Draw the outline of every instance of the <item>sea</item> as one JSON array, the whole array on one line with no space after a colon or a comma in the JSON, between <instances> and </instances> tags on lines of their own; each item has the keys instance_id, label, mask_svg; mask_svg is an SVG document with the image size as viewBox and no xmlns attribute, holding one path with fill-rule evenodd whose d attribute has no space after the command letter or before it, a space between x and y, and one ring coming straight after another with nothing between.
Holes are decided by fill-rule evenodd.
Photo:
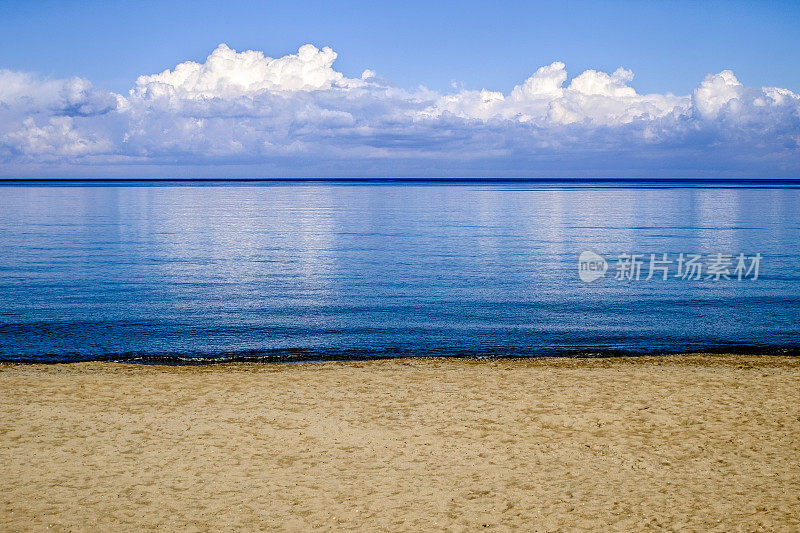
<instances>
[{"instance_id":1,"label":"sea","mask_svg":"<svg viewBox=\"0 0 800 533\"><path fill-rule=\"evenodd\" d=\"M364 359L407 356L480 357L601 356L696 352L797 353L800 346L800 182L660 180L390 180L90 181L0 182L0 361L34 362L115 361L169 364L195 364L233 361L278 362Z\"/></svg>"}]
</instances>

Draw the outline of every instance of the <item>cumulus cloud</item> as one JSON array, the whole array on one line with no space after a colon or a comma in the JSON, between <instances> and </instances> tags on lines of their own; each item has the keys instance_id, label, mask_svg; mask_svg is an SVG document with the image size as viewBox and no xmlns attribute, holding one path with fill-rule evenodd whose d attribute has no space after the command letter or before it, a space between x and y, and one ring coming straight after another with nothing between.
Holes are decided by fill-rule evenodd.
<instances>
[{"instance_id":1,"label":"cumulus cloud","mask_svg":"<svg viewBox=\"0 0 800 533\"><path fill-rule=\"evenodd\" d=\"M785 88L745 86L728 70L707 76L690 95L640 94L633 88L634 73L622 67L610 73L590 69L570 78L565 63L553 61L507 92L459 89L446 95L423 88L404 91L367 68L360 77L350 78L333 68L337 55L332 49L305 45L294 54L273 58L252 50L238 52L221 43L202 63L188 61L157 74L140 76L127 94L115 94L95 87L86 79L50 80L27 73L0 70L0 157L6 173L22 172L31 162L88 163L117 174L136 174L137 168L182 165L224 169L236 165L238 176L245 167L251 175L331 174L360 175L615 175L795 175L800 169L800 96Z\"/></svg>"},{"instance_id":2,"label":"cumulus cloud","mask_svg":"<svg viewBox=\"0 0 800 533\"><path fill-rule=\"evenodd\" d=\"M30 73L9 71L4 69L0 69L0 106L6 110L12 107L25 109L45 106L51 102L56 100L64 83L62 80L43 80Z\"/></svg>"},{"instance_id":3,"label":"cumulus cloud","mask_svg":"<svg viewBox=\"0 0 800 533\"><path fill-rule=\"evenodd\" d=\"M75 77L64 82L59 91L59 97L53 110L58 113L68 116L89 116L105 114L115 109L118 104L118 97L112 93L95 88L90 81L82 78Z\"/></svg>"},{"instance_id":4,"label":"cumulus cloud","mask_svg":"<svg viewBox=\"0 0 800 533\"><path fill-rule=\"evenodd\" d=\"M30 73L15 72L7 70L0 70L0 110L7 112L48 113L67 116L87 116L107 113L117 108L118 96L110 92L95 88L89 80L77 77L66 80L50 80L40 78Z\"/></svg>"},{"instance_id":5,"label":"cumulus cloud","mask_svg":"<svg viewBox=\"0 0 800 533\"><path fill-rule=\"evenodd\" d=\"M423 112L429 116L439 116L445 113L451 113L464 118L479 118L485 120L496 118L538 124L568 124L580 122L609 126L626 124L638 119L656 119L675 111L685 110L691 104L687 97L676 97L670 94L640 95L628 85L634 77L631 71L620 68L611 75L593 70L588 70L575 77L568 86L563 87L568 77L564 63L555 62L548 66L540 68L523 83L513 88L508 97L499 92L479 91L466 91L441 97L435 104Z\"/></svg>"},{"instance_id":6,"label":"cumulus cloud","mask_svg":"<svg viewBox=\"0 0 800 533\"><path fill-rule=\"evenodd\" d=\"M58 159L62 156L71 157L76 157L110 152L113 148L111 142L106 139L99 139L91 133L83 133L74 127L74 118L67 116L49 118L43 124L37 124L35 120L30 117L23 120L20 128L4 137L4 141L14 152L30 156L34 156L38 159Z\"/></svg>"},{"instance_id":7,"label":"cumulus cloud","mask_svg":"<svg viewBox=\"0 0 800 533\"><path fill-rule=\"evenodd\" d=\"M300 47L297 53L274 59L266 56L261 51L250 51L238 52L221 43L202 64L190 61L179 64L172 70L167 70L159 74L139 77L132 92L135 97L150 98L173 97L191 99L216 98L233 98L245 95L254 95L266 92L297 91L309 91L357 85L357 80L347 80L343 75L331 68L338 54L327 46L321 50L310 44Z\"/></svg>"}]
</instances>

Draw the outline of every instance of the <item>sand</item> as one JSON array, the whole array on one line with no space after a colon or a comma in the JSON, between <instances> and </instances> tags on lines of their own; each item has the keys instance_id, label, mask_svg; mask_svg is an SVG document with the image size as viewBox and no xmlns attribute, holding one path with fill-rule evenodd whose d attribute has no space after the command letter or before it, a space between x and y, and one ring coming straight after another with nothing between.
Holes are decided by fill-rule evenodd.
<instances>
[{"instance_id":1,"label":"sand","mask_svg":"<svg viewBox=\"0 0 800 533\"><path fill-rule=\"evenodd\" d=\"M199 367L150 367L108 363L0 366L0 530L178 530L287 529L430 530L521 529L539 531L587 528L598 530L800 530L800 357L694 356L652 358L507 360L494 361L419 359L290 365L234 365Z\"/></svg>"}]
</instances>

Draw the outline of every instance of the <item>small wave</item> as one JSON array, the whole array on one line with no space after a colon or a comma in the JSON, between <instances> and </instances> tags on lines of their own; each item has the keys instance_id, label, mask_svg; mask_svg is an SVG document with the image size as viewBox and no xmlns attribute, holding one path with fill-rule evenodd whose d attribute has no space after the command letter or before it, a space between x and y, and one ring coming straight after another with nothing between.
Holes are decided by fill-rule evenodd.
<instances>
[{"instance_id":1,"label":"small wave","mask_svg":"<svg viewBox=\"0 0 800 533\"><path fill-rule=\"evenodd\" d=\"M57 364L81 362L116 362L149 365L187 366L192 365L210 365L230 363L287 363L372 360L413 357L429 357L463 359L506 359L540 357L596 358L673 355L692 352L761 355L800 356L800 345L749 345L732 343L713 345L686 345L673 350L654 350L623 348L580 349L572 348L539 348L524 350L510 350L506 347L458 348L420 348L416 349L398 348L354 349L328 350L299 348L295 349L246 350L222 352L166 352L162 353L134 352L93 354L72 353L29 355L0 355L0 362L24 364Z\"/></svg>"}]
</instances>

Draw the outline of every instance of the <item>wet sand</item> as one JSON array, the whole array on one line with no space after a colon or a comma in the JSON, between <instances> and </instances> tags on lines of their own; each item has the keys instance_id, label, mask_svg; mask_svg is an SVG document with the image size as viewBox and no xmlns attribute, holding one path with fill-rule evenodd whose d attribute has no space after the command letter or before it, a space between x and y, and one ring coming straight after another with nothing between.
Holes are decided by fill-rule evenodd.
<instances>
[{"instance_id":1,"label":"wet sand","mask_svg":"<svg viewBox=\"0 0 800 533\"><path fill-rule=\"evenodd\" d=\"M0 530L182 530L281 529L458 530L522 528L537 531L577 528L628 530L656 529L738 531L800 529L800 357L693 356L650 358L507 360L480 361L408 359L347 363L189 367L147 367L111 363L0 366Z\"/></svg>"}]
</instances>

